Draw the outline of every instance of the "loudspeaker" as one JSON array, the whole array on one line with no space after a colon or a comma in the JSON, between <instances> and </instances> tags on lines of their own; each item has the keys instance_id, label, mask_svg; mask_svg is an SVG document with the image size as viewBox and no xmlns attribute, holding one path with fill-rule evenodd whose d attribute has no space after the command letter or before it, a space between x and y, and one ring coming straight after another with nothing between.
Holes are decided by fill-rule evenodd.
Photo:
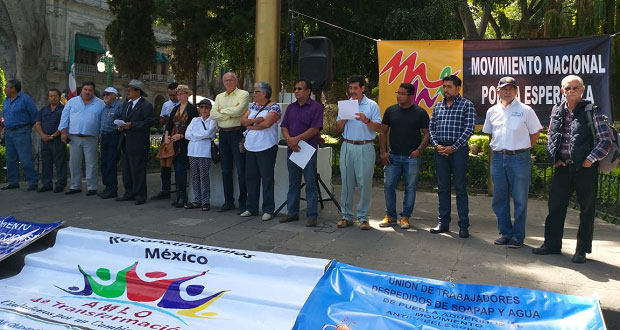
<instances>
[{"instance_id":1,"label":"loudspeaker","mask_svg":"<svg viewBox=\"0 0 620 330\"><path fill-rule=\"evenodd\" d=\"M299 75L300 79L305 79L311 82L314 90L328 90L332 84L333 78L333 49L330 38L319 36L305 38L301 41L299 47Z\"/></svg>"}]
</instances>

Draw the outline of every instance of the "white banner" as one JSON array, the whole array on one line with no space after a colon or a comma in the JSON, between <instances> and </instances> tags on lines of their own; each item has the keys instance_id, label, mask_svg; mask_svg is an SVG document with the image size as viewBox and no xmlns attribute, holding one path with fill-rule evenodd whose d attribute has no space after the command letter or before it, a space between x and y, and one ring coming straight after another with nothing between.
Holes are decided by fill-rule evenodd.
<instances>
[{"instance_id":1,"label":"white banner","mask_svg":"<svg viewBox=\"0 0 620 330\"><path fill-rule=\"evenodd\" d=\"M317 282L321 277L329 260L248 251L153 239L73 228L66 228L58 231L55 247L25 257L25 265L20 274L0 281L0 329L106 329L113 330L146 329L170 330L185 329L290 329L299 311Z\"/></svg>"}]
</instances>

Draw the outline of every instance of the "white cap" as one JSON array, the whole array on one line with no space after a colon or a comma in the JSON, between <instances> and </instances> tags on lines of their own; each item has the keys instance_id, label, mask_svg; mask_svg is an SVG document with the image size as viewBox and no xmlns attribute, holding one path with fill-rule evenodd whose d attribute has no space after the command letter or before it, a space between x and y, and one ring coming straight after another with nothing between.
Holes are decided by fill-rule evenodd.
<instances>
[{"instance_id":1,"label":"white cap","mask_svg":"<svg viewBox=\"0 0 620 330\"><path fill-rule=\"evenodd\" d=\"M118 95L118 93L117 89L116 89L113 87L108 87L103 91L106 92L113 93Z\"/></svg>"}]
</instances>

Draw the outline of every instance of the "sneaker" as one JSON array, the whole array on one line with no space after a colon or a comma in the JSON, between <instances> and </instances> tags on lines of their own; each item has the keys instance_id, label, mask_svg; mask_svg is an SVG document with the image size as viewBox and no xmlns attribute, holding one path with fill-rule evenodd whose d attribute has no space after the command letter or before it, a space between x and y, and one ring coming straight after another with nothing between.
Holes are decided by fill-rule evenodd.
<instances>
[{"instance_id":1,"label":"sneaker","mask_svg":"<svg viewBox=\"0 0 620 330\"><path fill-rule=\"evenodd\" d=\"M360 221L359 228L362 230L369 230L370 228L369 222L367 221Z\"/></svg>"},{"instance_id":2,"label":"sneaker","mask_svg":"<svg viewBox=\"0 0 620 330\"><path fill-rule=\"evenodd\" d=\"M343 219L339 221L338 220L337 227L340 228L345 228L349 226L350 224L348 220Z\"/></svg>"},{"instance_id":3,"label":"sneaker","mask_svg":"<svg viewBox=\"0 0 620 330\"><path fill-rule=\"evenodd\" d=\"M513 238L508 242L507 247L512 248L521 248L523 246L523 242L515 238Z\"/></svg>"},{"instance_id":4,"label":"sneaker","mask_svg":"<svg viewBox=\"0 0 620 330\"><path fill-rule=\"evenodd\" d=\"M247 210L238 215L241 217L248 217L256 215L251 212Z\"/></svg>"},{"instance_id":5,"label":"sneaker","mask_svg":"<svg viewBox=\"0 0 620 330\"><path fill-rule=\"evenodd\" d=\"M272 219L273 217L273 215L268 213L264 213L261 219L263 220L261 221L267 221Z\"/></svg>"},{"instance_id":6,"label":"sneaker","mask_svg":"<svg viewBox=\"0 0 620 330\"><path fill-rule=\"evenodd\" d=\"M503 236L494 241L494 244L497 245L507 245L509 243L510 239L510 238Z\"/></svg>"},{"instance_id":7,"label":"sneaker","mask_svg":"<svg viewBox=\"0 0 620 330\"><path fill-rule=\"evenodd\" d=\"M393 224L395 224L396 221L388 216L389 215L385 215L385 216L381 222L379 223L379 227L388 227Z\"/></svg>"},{"instance_id":8,"label":"sneaker","mask_svg":"<svg viewBox=\"0 0 620 330\"><path fill-rule=\"evenodd\" d=\"M403 217L400 220L400 228L402 229L406 229L410 228L409 218Z\"/></svg>"}]
</instances>

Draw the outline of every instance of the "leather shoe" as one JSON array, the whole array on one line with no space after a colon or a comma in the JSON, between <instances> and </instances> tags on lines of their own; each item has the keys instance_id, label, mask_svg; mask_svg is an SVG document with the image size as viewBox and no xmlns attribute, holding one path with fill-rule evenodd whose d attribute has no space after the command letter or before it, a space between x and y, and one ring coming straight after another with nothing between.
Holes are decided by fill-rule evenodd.
<instances>
[{"instance_id":1,"label":"leather shoe","mask_svg":"<svg viewBox=\"0 0 620 330\"><path fill-rule=\"evenodd\" d=\"M313 217L312 218L308 218L305 225L307 227L316 227L317 225L317 218Z\"/></svg>"},{"instance_id":2,"label":"leather shoe","mask_svg":"<svg viewBox=\"0 0 620 330\"><path fill-rule=\"evenodd\" d=\"M54 188L53 192L55 193L59 193L64 191L64 187L58 187L58 186Z\"/></svg>"},{"instance_id":3,"label":"leather shoe","mask_svg":"<svg viewBox=\"0 0 620 330\"><path fill-rule=\"evenodd\" d=\"M102 193L98 195L101 199L106 199L115 198L117 197L117 193L111 192L102 192Z\"/></svg>"},{"instance_id":4,"label":"leather shoe","mask_svg":"<svg viewBox=\"0 0 620 330\"><path fill-rule=\"evenodd\" d=\"M133 201L136 199L132 196L123 195L123 196L116 198L115 200L120 202L121 201Z\"/></svg>"},{"instance_id":5,"label":"leather shoe","mask_svg":"<svg viewBox=\"0 0 620 330\"><path fill-rule=\"evenodd\" d=\"M134 204L136 205L140 205L145 204L145 200L136 200Z\"/></svg>"},{"instance_id":6,"label":"leather shoe","mask_svg":"<svg viewBox=\"0 0 620 330\"><path fill-rule=\"evenodd\" d=\"M0 190L4 190L15 189L19 188L19 187L18 183L17 185L13 184L9 184L5 186L4 185L1 189L0 187Z\"/></svg>"},{"instance_id":7,"label":"leather shoe","mask_svg":"<svg viewBox=\"0 0 620 330\"><path fill-rule=\"evenodd\" d=\"M532 249L532 253L535 254L540 255L557 254L561 254L561 250L559 249L553 249L543 244L541 247Z\"/></svg>"},{"instance_id":8,"label":"leather shoe","mask_svg":"<svg viewBox=\"0 0 620 330\"><path fill-rule=\"evenodd\" d=\"M97 190L88 190L86 194L86 196L92 196L97 194Z\"/></svg>"},{"instance_id":9,"label":"leather shoe","mask_svg":"<svg viewBox=\"0 0 620 330\"><path fill-rule=\"evenodd\" d=\"M43 192L52 191L53 189L52 187L48 186L42 186L36 191L39 192Z\"/></svg>"},{"instance_id":10,"label":"leather shoe","mask_svg":"<svg viewBox=\"0 0 620 330\"><path fill-rule=\"evenodd\" d=\"M83 191L81 190L74 189L70 189L64 193L67 195L68 195L80 193Z\"/></svg>"},{"instance_id":11,"label":"leather shoe","mask_svg":"<svg viewBox=\"0 0 620 330\"><path fill-rule=\"evenodd\" d=\"M284 218L282 218L278 221L281 223L285 223L290 222L297 221L299 220L299 216L297 215L290 215Z\"/></svg>"},{"instance_id":12,"label":"leather shoe","mask_svg":"<svg viewBox=\"0 0 620 330\"><path fill-rule=\"evenodd\" d=\"M29 185L27 189L27 191L33 191L37 190L38 187L37 184L31 184L33 185Z\"/></svg>"},{"instance_id":13,"label":"leather shoe","mask_svg":"<svg viewBox=\"0 0 620 330\"><path fill-rule=\"evenodd\" d=\"M468 229L466 228L461 228L459 231L459 237L462 238L468 238L470 236L469 233Z\"/></svg>"},{"instance_id":14,"label":"leather shoe","mask_svg":"<svg viewBox=\"0 0 620 330\"><path fill-rule=\"evenodd\" d=\"M576 249L574 256L572 258L572 262L581 264L586 262L586 258L585 251L584 251L581 249Z\"/></svg>"},{"instance_id":15,"label":"leather shoe","mask_svg":"<svg viewBox=\"0 0 620 330\"><path fill-rule=\"evenodd\" d=\"M449 232L449 228L448 226L444 226L440 224L439 224L435 227L430 229L429 232L433 234L444 233Z\"/></svg>"},{"instance_id":16,"label":"leather shoe","mask_svg":"<svg viewBox=\"0 0 620 330\"><path fill-rule=\"evenodd\" d=\"M156 195L152 197L151 196L151 200L158 200L169 199L170 197L170 193L168 192L161 191Z\"/></svg>"},{"instance_id":17,"label":"leather shoe","mask_svg":"<svg viewBox=\"0 0 620 330\"><path fill-rule=\"evenodd\" d=\"M232 203L224 203L218 211L219 212L223 212L227 211L235 209L234 208L234 204Z\"/></svg>"}]
</instances>

